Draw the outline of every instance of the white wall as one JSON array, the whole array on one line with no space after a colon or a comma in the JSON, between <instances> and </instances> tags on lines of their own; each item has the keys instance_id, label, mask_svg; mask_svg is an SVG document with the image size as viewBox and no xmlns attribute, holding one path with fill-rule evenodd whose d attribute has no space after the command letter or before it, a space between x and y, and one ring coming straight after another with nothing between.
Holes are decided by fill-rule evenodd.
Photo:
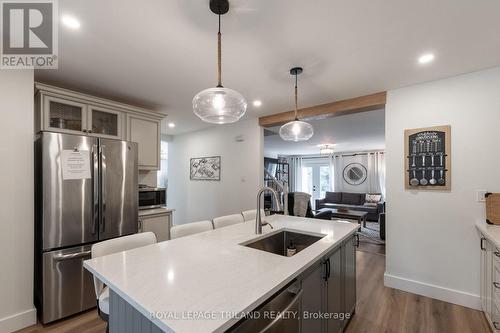
<instances>
[{"instance_id":1,"label":"white wall","mask_svg":"<svg viewBox=\"0 0 500 333\"><path fill-rule=\"evenodd\" d=\"M169 207L175 209L174 216L174 224L181 224L228 214L237 213L249 209L255 209L257 192L260 185L263 181L263 138L262 129L258 124L257 119L250 119L233 124L213 127L199 131L175 136L169 144L168 167L168 192L167 203ZM191 181L189 171L189 161L192 157L221 156L221 181ZM238 142L234 139L239 135L245 142Z\"/></svg>"},{"instance_id":2,"label":"white wall","mask_svg":"<svg viewBox=\"0 0 500 333\"><path fill-rule=\"evenodd\" d=\"M497 68L396 90L389 92L386 108L387 218L387 258L385 284L389 286L479 309L480 282L479 277L479 238L474 226L476 219L485 217L485 205L476 201L476 190L500 191L500 150L498 146L498 134L500 123L500 68ZM451 192L411 191L404 189L404 129L451 124L452 170Z\"/></svg>"},{"instance_id":3,"label":"white wall","mask_svg":"<svg viewBox=\"0 0 500 333\"><path fill-rule=\"evenodd\" d=\"M33 214L34 207L33 180L33 135L34 131L33 112L34 75L32 70L0 70L0 108L2 119L0 123L0 227L0 270L0 332L10 332L36 323L36 314L33 304Z\"/></svg>"},{"instance_id":4,"label":"white wall","mask_svg":"<svg viewBox=\"0 0 500 333\"><path fill-rule=\"evenodd\" d=\"M157 185L157 176L158 172L156 171L148 171L140 170L138 176L138 183L154 187L158 186Z\"/></svg>"}]
</instances>

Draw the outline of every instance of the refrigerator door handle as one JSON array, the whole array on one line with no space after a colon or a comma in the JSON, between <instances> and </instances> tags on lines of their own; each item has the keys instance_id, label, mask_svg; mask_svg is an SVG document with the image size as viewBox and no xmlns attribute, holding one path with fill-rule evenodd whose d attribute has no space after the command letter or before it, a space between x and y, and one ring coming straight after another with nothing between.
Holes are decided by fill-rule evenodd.
<instances>
[{"instance_id":1,"label":"refrigerator door handle","mask_svg":"<svg viewBox=\"0 0 500 333\"><path fill-rule=\"evenodd\" d=\"M107 184L107 174L106 157L104 152L105 146L106 145L102 145L100 146L101 158L101 191L102 195L101 200L102 204L101 221L101 233L105 232L106 218L106 208L107 192L106 188Z\"/></svg>"},{"instance_id":2,"label":"refrigerator door handle","mask_svg":"<svg viewBox=\"0 0 500 333\"><path fill-rule=\"evenodd\" d=\"M99 218L99 160L98 149L97 145L92 145L93 165L93 204L92 221L92 225L91 227L93 235L97 234L98 230Z\"/></svg>"},{"instance_id":3,"label":"refrigerator door handle","mask_svg":"<svg viewBox=\"0 0 500 333\"><path fill-rule=\"evenodd\" d=\"M85 251L67 254L59 254L54 256L53 259L56 261L61 261L75 259L83 258L88 257L91 255L91 251L89 250L87 251Z\"/></svg>"}]
</instances>

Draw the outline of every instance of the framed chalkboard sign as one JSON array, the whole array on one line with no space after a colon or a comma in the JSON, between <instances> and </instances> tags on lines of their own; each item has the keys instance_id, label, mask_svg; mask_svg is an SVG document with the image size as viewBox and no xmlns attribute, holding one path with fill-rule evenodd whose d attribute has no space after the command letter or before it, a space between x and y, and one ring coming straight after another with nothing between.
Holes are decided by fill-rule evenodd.
<instances>
[{"instance_id":1,"label":"framed chalkboard sign","mask_svg":"<svg viewBox=\"0 0 500 333\"><path fill-rule=\"evenodd\" d=\"M451 190L451 127L447 125L445 126L439 126L405 130L405 188L410 189L433 190Z\"/></svg>"}]
</instances>

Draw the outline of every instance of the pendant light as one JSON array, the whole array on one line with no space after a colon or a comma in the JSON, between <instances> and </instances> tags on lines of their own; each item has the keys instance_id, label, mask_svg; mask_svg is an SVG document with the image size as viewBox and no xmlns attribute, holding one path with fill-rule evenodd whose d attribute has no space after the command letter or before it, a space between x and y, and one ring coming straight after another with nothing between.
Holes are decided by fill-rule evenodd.
<instances>
[{"instance_id":1,"label":"pendant light","mask_svg":"<svg viewBox=\"0 0 500 333\"><path fill-rule=\"evenodd\" d=\"M193 106L193 111L202 121L217 124L224 124L236 122L245 114L247 107L247 103L245 99L239 92L222 86L221 73L221 34L220 30L221 24L221 16L229 11L229 4L228 0L210 0L210 10L218 16L219 22L219 28L217 36L218 44L218 64L217 69L218 79L218 83L216 87L207 89L200 92L194 97L192 102Z\"/></svg>"},{"instance_id":2,"label":"pendant light","mask_svg":"<svg viewBox=\"0 0 500 333\"><path fill-rule=\"evenodd\" d=\"M312 125L304 121L298 120L298 89L297 87L298 75L302 73L303 69L300 67L295 67L290 70L290 74L295 76L295 119L292 121L285 124L280 127L279 134L282 139L286 141L307 141L313 136L314 132Z\"/></svg>"}]
</instances>

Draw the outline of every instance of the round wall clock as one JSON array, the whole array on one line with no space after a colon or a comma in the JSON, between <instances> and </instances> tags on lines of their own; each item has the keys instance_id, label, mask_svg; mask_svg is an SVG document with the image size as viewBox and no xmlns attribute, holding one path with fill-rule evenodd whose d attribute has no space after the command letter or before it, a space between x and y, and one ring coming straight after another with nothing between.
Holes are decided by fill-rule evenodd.
<instances>
[{"instance_id":1,"label":"round wall clock","mask_svg":"<svg viewBox=\"0 0 500 333\"><path fill-rule=\"evenodd\" d=\"M346 182L351 185L355 185L356 186L361 184L366 181L367 175L367 171L366 167L359 163L351 163L344 168L343 173L343 177Z\"/></svg>"}]
</instances>

